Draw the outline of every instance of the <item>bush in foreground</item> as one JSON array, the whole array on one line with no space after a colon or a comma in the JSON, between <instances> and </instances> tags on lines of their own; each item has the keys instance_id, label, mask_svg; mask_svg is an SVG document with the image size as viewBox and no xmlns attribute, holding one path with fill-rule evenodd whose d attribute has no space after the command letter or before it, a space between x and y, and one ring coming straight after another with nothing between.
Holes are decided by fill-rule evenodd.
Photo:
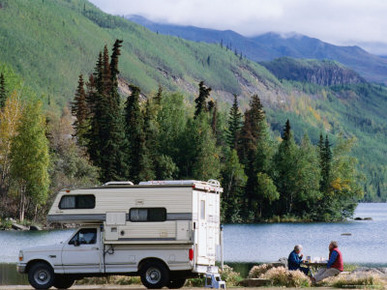
<instances>
[{"instance_id":1,"label":"bush in foreground","mask_svg":"<svg viewBox=\"0 0 387 290\"><path fill-rule=\"evenodd\" d=\"M328 286L338 288L366 288L385 289L384 287L386 286L382 280L379 276L375 274L357 273L352 273L348 275L340 275L333 277L328 278L320 282L318 285L324 286Z\"/></svg>"},{"instance_id":2,"label":"bush in foreground","mask_svg":"<svg viewBox=\"0 0 387 290\"><path fill-rule=\"evenodd\" d=\"M290 271L286 269L283 267L278 267L270 269L265 273L260 276L260 278L270 279L272 285L275 286L298 287L309 287L311 284L310 278L300 271Z\"/></svg>"}]
</instances>

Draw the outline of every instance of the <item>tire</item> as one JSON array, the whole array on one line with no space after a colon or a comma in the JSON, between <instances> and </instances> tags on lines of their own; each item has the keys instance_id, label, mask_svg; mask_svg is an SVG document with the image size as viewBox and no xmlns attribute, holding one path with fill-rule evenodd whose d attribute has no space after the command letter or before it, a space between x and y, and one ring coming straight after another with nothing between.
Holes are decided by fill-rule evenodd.
<instances>
[{"instance_id":1,"label":"tire","mask_svg":"<svg viewBox=\"0 0 387 290\"><path fill-rule=\"evenodd\" d=\"M28 273L28 278L30 285L36 289L47 289L53 286L55 276L52 267L46 263L42 262L38 262L34 264L33 264L29 270Z\"/></svg>"},{"instance_id":2,"label":"tire","mask_svg":"<svg viewBox=\"0 0 387 290\"><path fill-rule=\"evenodd\" d=\"M67 289L71 287L74 283L75 280L73 278L63 275L56 275L54 281L53 286L59 289Z\"/></svg>"},{"instance_id":3,"label":"tire","mask_svg":"<svg viewBox=\"0 0 387 290\"><path fill-rule=\"evenodd\" d=\"M169 281L169 283L167 285L168 288L171 289L178 289L183 287L186 281L186 279L184 278L180 279L176 279Z\"/></svg>"},{"instance_id":4,"label":"tire","mask_svg":"<svg viewBox=\"0 0 387 290\"><path fill-rule=\"evenodd\" d=\"M142 283L146 288L151 289L158 289L163 287L167 285L169 281L169 271L165 265L159 261L148 261L141 267L140 274Z\"/></svg>"}]
</instances>

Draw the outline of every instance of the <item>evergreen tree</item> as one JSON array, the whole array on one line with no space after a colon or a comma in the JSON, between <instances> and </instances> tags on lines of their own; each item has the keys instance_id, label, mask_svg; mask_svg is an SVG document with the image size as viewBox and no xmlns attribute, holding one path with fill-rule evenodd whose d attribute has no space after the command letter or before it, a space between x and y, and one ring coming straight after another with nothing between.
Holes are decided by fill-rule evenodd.
<instances>
[{"instance_id":1,"label":"evergreen tree","mask_svg":"<svg viewBox=\"0 0 387 290\"><path fill-rule=\"evenodd\" d=\"M88 125L89 109L87 101L86 94L84 87L83 75L81 73L78 80L78 86L76 91L74 100L72 103L72 113L76 119L73 125L75 129L75 135L78 140L78 144L82 145L86 145L87 140L85 138L88 129Z\"/></svg>"},{"instance_id":2,"label":"evergreen tree","mask_svg":"<svg viewBox=\"0 0 387 290\"><path fill-rule=\"evenodd\" d=\"M135 182L139 182L141 179L141 173L143 169L143 158L145 143L145 136L143 130L143 117L141 113L139 100L140 96L140 88L130 85L131 95L127 99L125 106L125 127L126 135L130 157L129 161L130 175L131 179Z\"/></svg>"},{"instance_id":3,"label":"evergreen tree","mask_svg":"<svg viewBox=\"0 0 387 290\"><path fill-rule=\"evenodd\" d=\"M156 96L154 98L154 103L157 105L161 105L161 101L163 93L163 89L161 85L160 86L159 84L158 89Z\"/></svg>"},{"instance_id":4,"label":"evergreen tree","mask_svg":"<svg viewBox=\"0 0 387 290\"><path fill-rule=\"evenodd\" d=\"M274 158L275 166L275 172L274 179L277 189L280 194L280 198L276 206L277 214L288 214L292 213L294 202L296 186L295 185L297 177L296 172L297 169L295 167L297 156L297 147L294 140L293 135L291 131L290 121L287 119L283 132L283 139L279 146L278 150Z\"/></svg>"},{"instance_id":5,"label":"evergreen tree","mask_svg":"<svg viewBox=\"0 0 387 290\"><path fill-rule=\"evenodd\" d=\"M90 86L93 81L92 91L88 91L88 103L91 104L90 129L87 135L88 140L87 144L90 157L93 163L101 169L100 181L121 180L126 178L128 174L128 170L127 159L125 153L125 132L123 128L123 122L120 104L120 97L118 91L118 83L117 79L118 69L118 59L120 43L116 41L112 57L112 61L113 65L110 64L109 59L108 50L105 45L103 53L99 54L94 74L90 81ZM110 70L113 69L113 74Z\"/></svg>"},{"instance_id":6,"label":"evergreen tree","mask_svg":"<svg viewBox=\"0 0 387 290\"><path fill-rule=\"evenodd\" d=\"M213 134L211 127L208 124L209 116L202 114L194 120L192 133L194 134L191 142L194 141L195 148L194 150L195 154L194 158L194 162L192 166L192 177L199 180L218 179L220 175L220 151L216 144L216 139Z\"/></svg>"},{"instance_id":7,"label":"evergreen tree","mask_svg":"<svg viewBox=\"0 0 387 290\"><path fill-rule=\"evenodd\" d=\"M227 134L227 142L230 148L233 149L237 149L238 147L238 142L242 125L242 115L239 110L238 101L238 97L235 93L234 96L234 101L229 113L228 127Z\"/></svg>"},{"instance_id":8,"label":"evergreen tree","mask_svg":"<svg viewBox=\"0 0 387 290\"><path fill-rule=\"evenodd\" d=\"M321 142L322 134L320 137L320 158L321 174L320 191L325 192L323 193L328 193L331 181L331 170L332 154L328 137L328 135L326 135L325 141L326 142L321 145L322 141Z\"/></svg>"},{"instance_id":9,"label":"evergreen tree","mask_svg":"<svg viewBox=\"0 0 387 290\"><path fill-rule=\"evenodd\" d=\"M245 113L245 118L240 137L239 146L239 156L246 169L246 173L248 177L245 189L245 210L246 218L253 220L257 219L261 212L258 208L263 204L260 202L257 175L262 168L263 167L259 164L265 161L257 159L257 155L261 148L258 148L258 144L269 140L263 140L263 129L267 126L263 107L258 96L254 95L251 100L249 109Z\"/></svg>"},{"instance_id":10,"label":"evergreen tree","mask_svg":"<svg viewBox=\"0 0 387 290\"><path fill-rule=\"evenodd\" d=\"M40 102L31 104L27 104L22 113L18 127L18 134L13 140L11 150L11 156L12 160L11 169L11 175L17 185L20 197L19 216L20 220L23 221L26 213L29 208L34 210L36 215L39 207L47 201L50 181L48 172L49 166L49 152L48 141L45 134L45 119L42 113L42 106Z\"/></svg>"},{"instance_id":11,"label":"evergreen tree","mask_svg":"<svg viewBox=\"0 0 387 290\"><path fill-rule=\"evenodd\" d=\"M207 112L208 110L207 105L207 101L206 101L209 96L212 89L209 87L207 87L205 86L203 81L202 80L199 84L199 95L195 100L196 105L195 108L195 117L193 118L197 118L202 112Z\"/></svg>"},{"instance_id":12,"label":"evergreen tree","mask_svg":"<svg viewBox=\"0 0 387 290\"><path fill-rule=\"evenodd\" d=\"M7 95L7 93L5 85L5 78L3 73L1 73L0 76L0 109L4 107L6 101Z\"/></svg>"}]
</instances>

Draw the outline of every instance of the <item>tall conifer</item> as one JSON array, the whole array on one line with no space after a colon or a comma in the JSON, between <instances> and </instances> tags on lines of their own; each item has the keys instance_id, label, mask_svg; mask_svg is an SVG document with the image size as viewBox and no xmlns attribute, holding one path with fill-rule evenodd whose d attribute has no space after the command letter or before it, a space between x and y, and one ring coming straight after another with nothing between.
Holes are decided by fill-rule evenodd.
<instances>
[{"instance_id":1,"label":"tall conifer","mask_svg":"<svg viewBox=\"0 0 387 290\"><path fill-rule=\"evenodd\" d=\"M6 101L7 95L5 84L5 78L3 73L1 73L0 76L0 109L4 107Z\"/></svg>"},{"instance_id":2,"label":"tall conifer","mask_svg":"<svg viewBox=\"0 0 387 290\"><path fill-rule=\"evenodd\" d=\"M76 119L73 125L75 129L75 135L78 139L78 143L81 145L85 145L87 141L85 141L85 135L88 129L88 125L87 125L89 114L89 109L87 101L86 94L84 87L83 75L81 73L78 80L78 86L75 95L74 101L72 102L72 106L71 110L72 114Z\"/></svg>"},{"instance_id":3,"label":"tall conifer","mask_svg":"<svg viewBox=\"0 0 387 290\"><path fill-rule=\"evenodd\" d=\"M207 98L210 96L211 88L205 86L203 81L202 80L199 84L199 95L195 100L196 105L195 106L196 110L195 111L194 118L197 118L202 112L206 112L208 111L207 104Z\"/></svg>"},{"instance_id":4,"label":"tall conifer","mask_svg":"<svg viewBox=\"0 0 387 290\"><path fill-rule=\"evenodd\" d=\"M238 97L235 93L234 96L234 101L229 113L228 127L227 136L227 142L230 148L233 149L237 149L242 125L242 115L240 111L239 112Z\"/></svg>"}]
</instances>

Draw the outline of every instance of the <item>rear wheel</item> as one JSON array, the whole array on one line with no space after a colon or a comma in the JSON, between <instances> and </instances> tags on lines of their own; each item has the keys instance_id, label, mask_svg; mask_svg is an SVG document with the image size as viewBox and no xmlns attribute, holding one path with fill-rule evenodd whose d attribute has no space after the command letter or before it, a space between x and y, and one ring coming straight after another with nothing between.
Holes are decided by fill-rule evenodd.
<instances>
[{"instance_id":1,"label":"rear wheel","mask_svg":"<svg viewBox=\"0 0 387 290\"><path fill-rule=\"evenodd\" d=\"M161 288L167 285L169 281L169 271L165 265L159 261L147 261L141 268L140 274L141 278L142 284L149 289L154 289Z\"/></svg>"},{"instance_id":2,"label":"rear wheel","mask_svg":"<svg viewBox=\"0 0 387 290\"><path fill-rule=\"evenodd\" d=\"M51 266L43 262L38 262L31 266L31 267L28 272L28 279L30 284L36 289L47 289L53 286L54 280L54 272Z\"/></svg>"},{"instance_id":3,"label":"rear wheel","mask_svg":"<svg viewBox=\"0 0 387 290\"><path fill-rule=\"evenodd\" d=\"M75 280L72 278L68 276L62 275L56 275L54 281L53 286L59 289L67 289L71 287L74 283Z\"/></svg>"},{"instance_id":4,"label":"rear wheel","mask_svg":"<svg viewBox=\"0 0 387 290\"><path fill-rule=\"evenodd\" d=\"M182 288L184 285L186 281L186 279L184 278L180 279L176 279L169 281L169 283L167 285L168 288L171 289L175 289Z\"/></svg>"}]
</instances>

